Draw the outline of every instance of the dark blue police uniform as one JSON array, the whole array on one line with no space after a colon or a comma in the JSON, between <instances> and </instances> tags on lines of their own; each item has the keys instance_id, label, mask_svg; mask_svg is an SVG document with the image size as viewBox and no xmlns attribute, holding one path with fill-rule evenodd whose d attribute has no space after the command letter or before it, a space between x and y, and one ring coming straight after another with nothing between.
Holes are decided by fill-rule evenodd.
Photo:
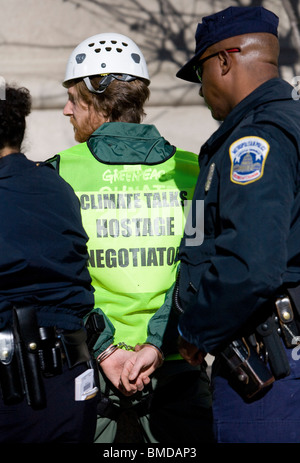
<instances>
[{"instance_id":1,"label":"dark blue police uniform","mask_svg":"<svg viewBox=\"0 0 300 463\"><path fill-rule=\"evenodd\" d=\"M0 159L0 189L1 193L0 210L1 231L0 236L0 333L13 323L13 308L22 311L32 306L37 316L37 327L55 328L69 334L82 332L83 324L83 317L93 308L94 300L89 273L86 266L87 256L87 236L82 226L78 200L70 186L47 164L30 161L22 153L14 153ZM65 361L62 366L62 373L49 377L43 377L42 381L45 389L46 405L36 409L28 404L26 398L17 403L7 405L0 399L0 442L47 442L51 441L72 442L81 442L92 441L96 420L95 400L87 401L74 401L75 378L88 369L87 362L78 360L71 369ZM1 364L0 384L5 373Z\"/></svg>"},{"instance_id":2,"label":"dark blue police uniform","mask_svg":"<svg viewBox=\"0 0 300 463\"><path fill-rule=\"evenodd\" d=\"M242 335L273 309L275 297L286 287L300 282L300 129L300 103L292 99L292 86L280 79L275 78L264 83L238 104L226 118L220 127L202 147L199 158L200 174L193 201L204 200L204 240L201 246L187 246L184 236L180 250L181 270L179 286L179 295L185 311L181 318L179 326L181 334L186 340L206 353L216 353L238 335ZM299 412L300 382L300 364L294 348L287 351L291 371L290 375L274 382L270 390L261 398L248 402L240 397L229 385L225 374L216 365L213 376L214 398L214 417L216 425L216 435L219 442L300 442Z\"/></svg>"}]
</instances>

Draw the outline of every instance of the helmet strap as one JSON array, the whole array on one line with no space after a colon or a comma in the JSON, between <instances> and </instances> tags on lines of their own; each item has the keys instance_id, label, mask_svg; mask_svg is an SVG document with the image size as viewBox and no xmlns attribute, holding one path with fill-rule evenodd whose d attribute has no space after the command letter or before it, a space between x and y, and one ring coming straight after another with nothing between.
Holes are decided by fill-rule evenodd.
<instances>
[{"instance_id":1,"label":"helmet strap","mask_svg":"<svg viewBox=\"0 0 300 463\"><path fill-rule=\"evenodd\" d=\"M119 75L113 74L108 74L103 77L99 84L99 88L98 90L93 87L90 80L90 77L86 77L82 79L85 83L87 87L90 92L100 94L104 92L109 85L113 80L117 80L121 81L128 82L135 80L136 80L136 77L126 74Z\"/></svg>"}]
</instances>

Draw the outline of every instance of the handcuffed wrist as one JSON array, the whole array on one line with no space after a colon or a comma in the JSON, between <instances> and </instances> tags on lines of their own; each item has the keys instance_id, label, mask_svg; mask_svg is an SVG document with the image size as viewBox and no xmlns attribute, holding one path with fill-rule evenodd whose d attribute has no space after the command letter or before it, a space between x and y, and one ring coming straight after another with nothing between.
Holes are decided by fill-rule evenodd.
<instances>
[{"instance_id":1,"label":"handcuffed wrist","mask_svg":"<svg viewBox=\"0 0 300 463\"><path fill-rule=\"evenodd\" d=\"M145 347L149 347L155 349L159 354L159 366L161 366L165 359L164 355L161 349L155 345L151 343L146 343L144 344L139 344L140 349L141 348Z\"/></svg>"},{"instance_id":2,"label":"handcuffed wrist","mask_svg":"<svg viewBox=\"0 0 300 463\"><path fill-rule=\"evenodd\" d=\"M130 346L123 342L119 342L118 344L112 344L105 349L97 358L97 362L100 364L117 350L122 348L126 350L134 350L134 347Z\"/></svg>"},{"instance_id":3,"label":"handcuffed wrist","mask_svg":"<svg viewBox=\"0 0 300 463\"><path fill-rule=\"evenodd\" d=\"M118 349L117 345L114 345L112 344L106 348L96 359L99 364L101 363L107 358L111 355Z\"/></svg>"}]
</instances>

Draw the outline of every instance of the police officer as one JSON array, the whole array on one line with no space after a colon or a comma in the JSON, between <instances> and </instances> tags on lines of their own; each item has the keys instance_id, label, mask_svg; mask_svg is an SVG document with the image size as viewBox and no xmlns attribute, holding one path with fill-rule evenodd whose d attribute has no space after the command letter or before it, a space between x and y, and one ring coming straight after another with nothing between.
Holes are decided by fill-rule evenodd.
<instances>
[{"instance_id":1,"label":"police officer","mask_svg":"<svg viewBox=\"0 0 300 463\"><path fill-rule=\"evenodd\" d=\"M274 311L278 298L300 283L300 258L299 235L300 219L299 170L300 134L299 130L300 112L299 102L292 99L292 86L278 77L278 17L262 7L231 7L204 18L197 28L195 56L176 73L179 78L201 84L200 92L215 119L224 122L200 149L200 173L193 201L204 200L204 243L200 246L188 246L184 237L180 250L181 268L179 287L179 300L184 311L179 324L180 337L180 351L190 364L198 365L206 352L212 353L217 356L213 366L213 409L217 442L300 442L300 431L297 425L299 416L300 362L294 360L293 348L285 344L283 332L287 331ZM237 340L242 352L248 349L243 361L252 361L256 356L249 357L250 347L260 347L258 360L267 360L264 352L267 345L269 357L268 369L271 375L262 391L244 395L243 380L253 379L248 370L229 368L228 357L228 348L236 347ZM274 329L264 338L261 327L267 331L272 320ZM282 358L283 370L278 376L275 366ZM241 366L241 360L237 355L229 360L237 361L236 365ZM287 300L287 318L293 315L289 313L291 300Z\"/></svg>"},{"instance_id":2,"label":"police officer","mask_svg":"<svg viewBox=\"0 0 300 463\"><path fill-rule=\"evenodd\" d=\"M59 177L53 168L45 163L37 163L29 160L20 151L25 129L25 119L31 108L31 98L28 90L7 85L5 89L5 98L0 101L0 188L1 192L0 215L1 224L0 287L0 443L35 443L56 442L73 443L92 442L95 430L97 397L82 318L93 308L94 299L90 276L86 267L87 257L87 237L82 226L78 199L68 184ZM82 374L87 375L90 382L85 395L91 400L83 400L83 395L75 395L75 383Z\"/></svg>"},{"instance_id":3,"label":"police officer","mask_svg":"<svg viewBox=\"0 0 300 463\"><path fill-rule=\"evenodd\" d=\"M124 409L137 416L143 428L143 440L150 442L206 442L212 440L211 423L211 397L207 375L203 366L191 367L178 355L176 339L166 335L169 316L169 305L164 305L165 294L175 281L177 264L176 259L177 249L182 236L185 217L184 207L192 197L198 174L198 160L196 155L177 148L164 139L154 126L140 123L144 116L144 105L149 96L149 75L144 57L137 45L128 37L114 33L103 33L86 39L75 48L69 59L63 84L68 90L69 98L64 110L74 128L75 139L80 143L60 153L51 161L65 180L71 184L80 200L84 226L89 236L89 269L95 291L95 306L97 311L104 314L106 325L95 346L95 355L100 366L100 381L102 392L96 436L96 442L113 442L116 435L117 423ZM135 439L133 427L129 440Z\"/></svg>"}]
</instances>

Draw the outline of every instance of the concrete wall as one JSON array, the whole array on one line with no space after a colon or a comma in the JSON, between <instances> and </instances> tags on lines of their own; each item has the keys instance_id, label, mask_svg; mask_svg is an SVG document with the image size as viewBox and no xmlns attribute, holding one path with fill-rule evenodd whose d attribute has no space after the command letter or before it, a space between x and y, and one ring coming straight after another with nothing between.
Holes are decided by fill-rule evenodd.
<instances>
[{"instance_id":1,"label":"concrete wall","mask_svg":"<svg viewBox=\"0 0 300 463\"><path fill-rule=\"evenodd\" d=\"M61 114L66 100L66 91L61 85L68 56L76 45L86 38L98 33L113 31L125 34L135 40L142 50L147 61L151 78L151 99L146 109L147 115L145 122L153 123L170 142L198 153L201 145L218 126L198 94L199 86L181 81L175 77L177 70L193 53L195 28L202 17L232 5L262 5L274 11L280 18L280 34L281 50L280 72L290 83L293 76L300 74L298 50L300 46L298 26L299 9L298 0L227 0L62 0L0 0L1 16L0 47L1 74L7 82L14 82L30 89L33 97L33 110L28 119L28 127L24 148L27 155L30 159L42 160L74 144L72 128L67 118Z\"/></svg>"}]
</instances>

